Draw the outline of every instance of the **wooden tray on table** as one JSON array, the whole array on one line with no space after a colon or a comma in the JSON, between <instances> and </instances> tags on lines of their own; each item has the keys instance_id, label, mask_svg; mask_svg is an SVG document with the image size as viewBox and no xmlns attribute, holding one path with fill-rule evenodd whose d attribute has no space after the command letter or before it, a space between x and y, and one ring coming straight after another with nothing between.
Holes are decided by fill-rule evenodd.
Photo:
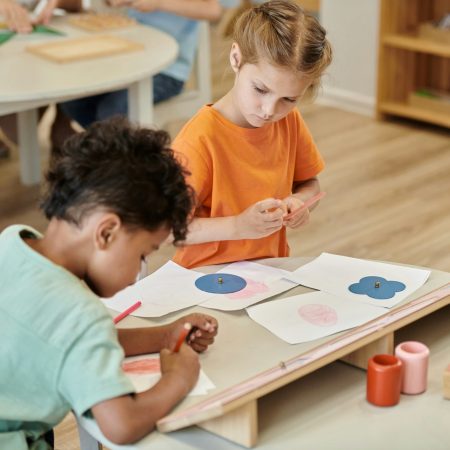
<instances>
[{"instance_id":1,"label":"wooden tray on table","mask_svg":"<svg viewBox=\"0 0 450 450\"><path fill-rule=\"evenodd\" d=\"M144 48L143 44L137 43L121 37L109 35L96 35L64 40L59 40L56 42L49 42L41 44L28 46L26 50L39 56L52 61L60 63L65 63L85 59L89 59L141 50Z\"/></svg>"}]
</instances>

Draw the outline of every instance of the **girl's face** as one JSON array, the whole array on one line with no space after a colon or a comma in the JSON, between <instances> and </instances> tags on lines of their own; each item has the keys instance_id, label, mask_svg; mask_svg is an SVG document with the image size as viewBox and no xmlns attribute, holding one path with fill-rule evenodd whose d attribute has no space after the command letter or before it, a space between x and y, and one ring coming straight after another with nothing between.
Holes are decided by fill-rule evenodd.
<instances>
[{"instance_id":1,"label":"girl's face","mask_svg":"<svg viewBox=\"0 0 450 450\"><path fill-rule=\"evenodd\" d=\"M277 121L283 118L295 107L297 102L305 93L311 83L311 79L301 75L289 68L273 65L262 59L256 64L245 64L241 66L242 57L238 45L233 44L230 54L230 60L232 67L236 74L235 82L232 91L232 98L234 110L234 118L237 125L249 128L259 128L269 123Z\"/></svg>"}]
</instances>

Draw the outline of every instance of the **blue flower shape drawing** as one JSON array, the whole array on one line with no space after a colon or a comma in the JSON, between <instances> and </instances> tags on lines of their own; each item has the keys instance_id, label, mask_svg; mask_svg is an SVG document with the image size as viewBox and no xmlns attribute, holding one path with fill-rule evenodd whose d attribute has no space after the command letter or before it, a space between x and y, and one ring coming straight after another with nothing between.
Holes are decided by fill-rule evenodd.
<instances>
[{"instance_id":1,"label":"blue flower shape drawing","mask_svg":"<svg viewBox=\"0 0 450 450\"><path fill-rule=\"evenodd\" d=\"M378 300L385 300L394 297L397 292L403 291L406 287L403 283L396 281L390 281L378 276L368 276L360 279L358 283L351 284L348 289L353 293L365 295Z\"/></svg>"}]
</instances>

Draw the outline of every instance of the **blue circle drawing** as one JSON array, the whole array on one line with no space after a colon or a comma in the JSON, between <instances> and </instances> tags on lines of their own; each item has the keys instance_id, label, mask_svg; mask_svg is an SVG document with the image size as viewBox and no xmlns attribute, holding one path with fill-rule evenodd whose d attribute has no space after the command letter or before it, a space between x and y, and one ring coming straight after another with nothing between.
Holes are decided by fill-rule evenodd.
<instances>
[{"instance_id":1,"label":"blue circle drawing","mask_svg":"<svg viewBox=\"0 0 450 450\"><path fill-rule=\"evenodd\" d=\"M360 279L360 281L349 286L349 289L352 293L365 295L378 300L385 300L394 297L396 293L402 291L406 288L406 284L396 281L390 281L378 276L368 276Z\"/></svg>"},{"instance_id":2,"label":"blue circle drawing","mask_svg":"<svg viewBox=\"0 0 450 450\"><path fill-rule=\"evenodd\" d=\"M246 280L241 277L235 275L223 273L215 273L213 274L209 274L198 278L195 282L196 287L201 290L206 292L213 293L224 294L233 293L241 290L245 288L247 284Z\"/></svg>"}]
</instances>

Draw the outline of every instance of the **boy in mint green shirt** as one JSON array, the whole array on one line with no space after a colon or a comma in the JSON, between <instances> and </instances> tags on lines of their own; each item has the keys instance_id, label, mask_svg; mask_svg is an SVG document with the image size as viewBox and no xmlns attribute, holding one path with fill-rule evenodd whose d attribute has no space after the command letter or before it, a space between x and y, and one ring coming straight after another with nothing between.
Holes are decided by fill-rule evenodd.
<instances>
[{"instance_id":1,"label":"boy in mint green shirt","mask_svg":"<svg viewBox=\"0 0 450 450\"><path fill-rule=\"evenodd\" d=\"M185 396L196 382L199 371L198 352L203 351L213 342L218 323L211 316L192 314L170 324L158 327L116 330L110 315L98 298L111 296L135 281L142 262L172 232L176 241L184 240L188 216L192 206L192 194L185 182L183 170L168 147L169 138L165 132L133 128L123 118L95 124L85 132L69 139L60 151L54 153L47 177L48 187L42 207L50 222L44 236L27 226L17 225L8 228L0 234L0 449L46 449L52 447L50 431L72 408L78 416L91 411L104 435L113 442L123 444L136 441L152 430L156 421ZM137 395L121 368L123 356L161 351L162 376L158 385ZM177 354L171 351L185 322L189 322L198 329Z\"/></svg>"}]
</instances>

